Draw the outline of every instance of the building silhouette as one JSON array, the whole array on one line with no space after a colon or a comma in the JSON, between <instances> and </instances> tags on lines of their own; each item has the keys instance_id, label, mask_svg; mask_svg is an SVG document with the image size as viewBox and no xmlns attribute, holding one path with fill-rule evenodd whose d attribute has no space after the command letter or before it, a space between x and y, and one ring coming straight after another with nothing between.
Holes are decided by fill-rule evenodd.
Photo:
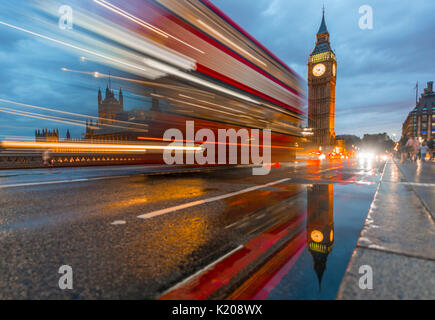
<instances>
[{"instance_id":1,"label":"building silhouette","mask_svg":"<svg viewBox=\"0 0 435 320\"><path fill-rule=\"evenodd\" d=\"M405 138L415 137L423 139L427 141L434 137L435 133L435 94L433 90L433 81L429 81L427 85L416 104L415 108L409 113L405 121L402 126L402 137Z\"/></svg>"},{"instance_id":2,"label":"building silhouette","mask_svg":"<svg viewBox=\"0 0 435 320\"><path fill-rule=\"evenodd\" d=\"M48 129L43 129L39 130L35 130L35 141L42 142L58 142L59 140L59 130L57 129L50 130Z\"/></svg>"},{"instance_id":3,"label":"building silhouette","mask_svg":"<svg viewBox=\"0 0 435 320\"><path fill-rule=\"evenodd\" d=\"M321 24L316 36L317 40L316 45L309 57L308 66L308 127L314 131L311 140L314 145L327 148L335 144L335 93L336 79L337 63L335 55L330 45L330 36L326 26L324 10L323 11Z\"/></svg>"},{"instance_id":4,"label":"building silhouette","mask_svg":"<svg viewBox=\"0 0 435 320\"><path fill-rule=\"evenodd\" d=\"M91 119L86 121L86 131L83 135L84 138L99 142L112 141L137 141L137 137L142 135L148 131L148 124L151 119L151 114L160 110L158 100L154 98L151 99L150 110L140 109L135 109L129 111L125 110L124 99L124 94L120 87L117 98L114 92L107 84L104 99L100 88L98 91L98 119Z\"/></svg>"},{"instance_id":5,"label":"building silhouette","mask_svg":"<svg viewBox=\"0 0 435 320\"><path fill-rule=\"evenodd\" d=\"M117 118L119 114L120 114L124 111L123 94L120 88L118 98L117 100L115 96L114 91L107 86L106 88L105 97L103 101L101 89L99 89L98 94L98 116L100 119L100 124L110 124L114 122Z\"/></svg>"}]
</instances>

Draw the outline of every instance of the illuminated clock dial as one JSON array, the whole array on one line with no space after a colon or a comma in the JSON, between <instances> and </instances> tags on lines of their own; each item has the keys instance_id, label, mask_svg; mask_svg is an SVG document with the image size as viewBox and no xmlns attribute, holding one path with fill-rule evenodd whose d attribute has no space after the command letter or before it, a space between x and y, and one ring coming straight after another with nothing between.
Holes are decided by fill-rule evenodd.
<instances>
[{"instance_id":1,"label":"illuminated clock dial","mask_svg":"<svg viewBox=\"0 0 435 320\"><path fill-rule=\"evenodd\" d=\"M326 69L325 65L323 63L319 63L314 66L312 70L314 76L318 77L323 75L325 73Z\"/></svg>"},{"instance_id":2,"label":"illuminated clock dial","mask_svg":"<svg viewBox=\"0 0 435 320\"><path fill-rule=\"evenodd\" d=\"M333 76L337 75L336 74L336 66L334 63L332 68Z\"/></svg>"},{"instance_id":3,"label":"illuminated clock dial","mask_svg":"<svg viewBox=\"0 0 435 320\"><path fill-rule=\"evenodd\" d=\"M313 241L318 243L322 241L323 239L323 233L317 230L313 230L311 233L311 238Z\"/></svg>"}]
</instances>

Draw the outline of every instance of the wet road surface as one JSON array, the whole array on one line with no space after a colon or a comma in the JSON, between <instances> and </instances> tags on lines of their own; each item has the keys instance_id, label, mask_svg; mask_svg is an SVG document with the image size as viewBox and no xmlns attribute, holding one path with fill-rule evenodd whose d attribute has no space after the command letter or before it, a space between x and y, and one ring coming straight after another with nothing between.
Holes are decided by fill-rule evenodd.
<instances>
[{"instance_id":1,"label":"wet road surface","mask_svg":"<svg viewBox=\"0 0 435 320\"><path fill-rule=\"evenodd\" d=\"M140 166L119 167L13 170L0 172L0 299L153 299L176 292L172 289L182 287L218 262L225 266L225 260L232 259L231 269L222 269L217 276L226 278L223 285L201 290L202 294L191 298L208 298L246 295L250 298L290 299L297 298L334 298L370 205L383 168L383 163L369 164L345 160L332 162L313 161L283 164L266 176L252 176L251 168L239 168L203 173L154 176L143 175ZM67 264L73 268L74 290L60 290L58 268ZM251 276L256 280L249 290L237 292L238 288L245 288ZM272 271L268 277L254 276L265 268ZM320 272L322 280L320 293L318 282ZM322 254L325 249L328 253L326 259Z\"/></svg>"}]
</instances>

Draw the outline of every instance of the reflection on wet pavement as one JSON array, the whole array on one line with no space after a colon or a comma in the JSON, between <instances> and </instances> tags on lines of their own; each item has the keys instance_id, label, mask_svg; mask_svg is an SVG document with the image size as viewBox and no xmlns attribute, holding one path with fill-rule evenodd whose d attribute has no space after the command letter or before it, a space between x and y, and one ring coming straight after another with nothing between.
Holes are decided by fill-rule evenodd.
<instances>
[{"instance_id":1,"label":"reflection on wet pavement","mask_svg":"<svg viewBox=\"0 0 435 320\"><path fill-rule=\"evenodd\" d=\"M322 185L314 185L308 188L307 195L306 247L292 267L268 293L267 299L334 299L357 240L367 214L373 194L376 186L365 187L358 185L333 185L324 184Z\"/></svg>"},{"instance_id":2,"label":"reflection on wet pavement","mask_svg":"<svg viewBox=\"0 0 435 320\"><path fill-rule=\"evenodd\" d=\"M314 269L317 275L320 289L322 279L325 269L328 255L332 249L334 241L334 234L333 191L333 185L314 185L307 190L308 197L307 202L308 206L307 211L307 235L308 249L313 258Z\"/></svg>"},{"instance_id":3,"label":"reflection on wet pavement","mask_svg":"<svg viewBox=\"0 0 435 320\"><path fill-rule=\"evenodd\" d=\"M287 214L286 219L282 220L266 231L255 236L238 251L216 264L189 284L165 294L161 299L202 299L211 297L243 300L250 299L334 299L339 285L365 219L376 185L365 186L354 184L341 185L325 184L306 185L304 191L295 194L292 198L307 198L301 211L295 212L293 206L279 209ZM224 285L231 286L231 281L247 270L252 270L248 279L234 286L234 291L225 297ZM252 269L253 261L261 257L268 256L265 262ZM334 188L340 192L334 195ZM334 253L333 244L337 247ZM274 252L268 254L268 249Z\"/></svg>"},{"instance_id":4,"label":"reflection on wet pavement","mask_svg":"<svg viewBox=\"0 0 435 320\"><path fill-rule=\"evenodd\" d=\"M0 189L0 197L3 246L0 251L5 263L0 266L0 272L9 276L0 280L1 297L56 298L156 298L167 292L166 298L265 298L269 299L334 298L367 213L379 176L377 166L373 170L373 175L368 175L356 162L344 161L340 163L315 163L298 166L283 166L273 170L268 177L253 177L249 169L230 170L213 173L178 176L145 177L141 175L109 179ZM59 292L53 284L57 283L57 267L66 263L72 265L77 275L74 292ZM194 201L198 205L145 220L137 218L142 214ZM76 170L56 170L57 179L101 177L101 172ZM25 179L19 176L7 178L6 184L20 183ZM25 182L48 181L48 177L41 178L27 176ZM198 201L215 197L220 199L201 206ZM174 291L168 290L182 282L183 286ZM121 173L114 169L109 171L108 175ZM242 194L236 193L246 189L251 190ZM194 275L188 283L182 281ZM234 196L219 197L236 192Z\"/></svg>"}]
</instances>

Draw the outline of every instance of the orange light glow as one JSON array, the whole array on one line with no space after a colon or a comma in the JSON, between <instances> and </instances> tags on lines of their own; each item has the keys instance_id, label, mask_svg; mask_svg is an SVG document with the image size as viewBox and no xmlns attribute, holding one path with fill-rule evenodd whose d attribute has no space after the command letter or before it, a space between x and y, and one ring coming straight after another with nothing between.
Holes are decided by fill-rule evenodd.
<instances>
[{"instance_id":1,"label":"orange light glow","mask_svg":"<svg viewBox=\"0 0 435 320\"><path fill-rule=\"evenodd\" d=\"M313 230L311 233L311 239L315 242L319 243L319 242L323 241L324 235L323 237L323 233L317 230Z\"/></svg>"},{"instance_id":2,"label":"orange light glow","mask_svg":"<svg viewBox=\"0 0 435 320\"><path fill-rule=\"evenodd\" d=\"M144 152L148 150L173 150L194 151L198 151L203 149L200 147L168 146L166 145L142 145L112 144L103 144L81 143L63 143L41 142L12 141L11 141L3 141L0 143L0 147L7 148L20 148L43 149L71 149L83 151L114 152Z\"/></svg>"},{"instance_id":3,"label":"orange light glow","mask_svg":"<svg viewBox=\"0 0 435 320\"><path fill-rule=\"evenodd\" d=\"M220 145L218 144L225 145L245 146L256 147L266 147L263 145L248 144L240 143L220 142L216 141L214 142L208 141L188 140L184 140L174 139L170 141L176 142L193 143L202 144L206 143L209 144ZM162 138L146 137L139 137L136 139L140 140L159 141L166 141L166 140ZM287 149L301 149L299 148L293 147L279 146L270 146L270 148Z\"/></svg>"}]
</instances>

